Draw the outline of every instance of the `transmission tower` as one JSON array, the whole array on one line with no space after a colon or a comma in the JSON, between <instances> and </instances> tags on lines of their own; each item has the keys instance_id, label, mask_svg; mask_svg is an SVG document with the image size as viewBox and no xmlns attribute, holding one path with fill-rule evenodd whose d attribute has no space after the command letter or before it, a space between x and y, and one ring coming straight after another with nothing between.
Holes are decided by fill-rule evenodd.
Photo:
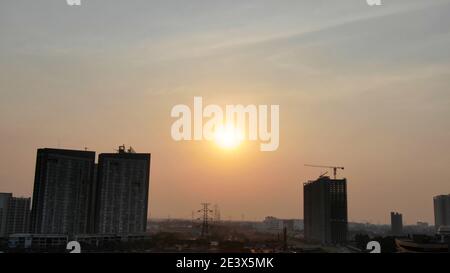
<instances>
[{"instance_id":1,"label":"transmission tower","mask_svg":"<svg viewBox=\"0 0 450 273\"><path fill-rule=\"evenodd\" d=\"M202 222L202 227L201 236L204 237L208 235L209 235L209 222L210 218L209 214L213 212L213 211L209 209L209 207L210 203L201 203L202 209L198 210L198 212L202 214L201 218L203 223Z\"/></svg>"}]
</instances>

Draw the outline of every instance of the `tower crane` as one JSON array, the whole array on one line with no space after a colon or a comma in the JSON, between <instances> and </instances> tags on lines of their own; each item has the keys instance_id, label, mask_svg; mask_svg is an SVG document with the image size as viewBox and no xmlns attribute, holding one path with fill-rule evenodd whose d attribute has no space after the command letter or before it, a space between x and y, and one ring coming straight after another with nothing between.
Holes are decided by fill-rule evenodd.
<instances>
[{"instance_id":1,"label":"tower crane","mask_svg":"<svg viewBox=\"0 0 450 273\"><path fill-rule=\"evenodd\" d=\"M344 170L344 167L334 166L327 166L317 165L305 164L304 166L310 167L323 168L333 169L334 180L335 179L336 179L337 174L337 170L340 169L340 170Z\"/></svg>"}]
</instances>

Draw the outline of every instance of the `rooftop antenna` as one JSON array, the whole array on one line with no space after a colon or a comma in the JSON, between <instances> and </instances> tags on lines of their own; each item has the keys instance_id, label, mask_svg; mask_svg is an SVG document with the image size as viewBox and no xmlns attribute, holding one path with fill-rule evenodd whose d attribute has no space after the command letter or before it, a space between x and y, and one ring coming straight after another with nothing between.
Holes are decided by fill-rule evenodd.
<instances>
[{"instance_id":1,"label":"rooftop antenna","mask_svg":"<svg viewBox=\"0 0 450 273\"><path fill-rule=\"evenodd\" d=\"M116 149L116 152L121 153L125 153L126 150L125 145L126 144L124 144L120 146L119 146L117 151Z\"/></svg>"}]
</instances>

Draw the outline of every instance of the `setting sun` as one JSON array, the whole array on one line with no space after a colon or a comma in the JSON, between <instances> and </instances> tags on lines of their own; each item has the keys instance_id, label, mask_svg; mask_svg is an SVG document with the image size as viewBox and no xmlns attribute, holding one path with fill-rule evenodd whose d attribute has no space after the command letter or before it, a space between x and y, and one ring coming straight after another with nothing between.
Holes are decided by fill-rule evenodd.
<instances>
[{"instance_id":1,"label":"setting sun","mask_svg":"<svg viewBox=\"0 0 450 273\"><path fill-rule=\"evenodd\" d=\"M244 138L243 133L232 124L228 124L225 126L221 126L216 129L214 139L217 145L221 147L222 148L229 149L233 149L239 146Z\"/></svg>"}]
</instances>

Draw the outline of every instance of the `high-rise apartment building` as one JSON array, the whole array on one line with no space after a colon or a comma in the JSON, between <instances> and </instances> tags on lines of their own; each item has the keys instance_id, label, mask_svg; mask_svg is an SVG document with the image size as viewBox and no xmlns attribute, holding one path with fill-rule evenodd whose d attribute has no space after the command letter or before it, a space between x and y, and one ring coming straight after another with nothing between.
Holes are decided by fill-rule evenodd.
<instances>
[{"instance_id":1,"label":"high-rise apartment building","mask_svg":"<svg viewBox=\"0 0 450 273\"><path fill-rule=\"evenodd\" d=\"M28 233L30 229L30 218L31 198L16 197L12 197L9 204L7 224L8 228L7 229L8 234L24 233Z\"/></svg>"},{"instance_id":2,"label":"high-rise apartment building","mask_svg":"<svg viewBox=\"0 0 450 273\"><path fill-rule=\"evenodd\" d=\"M31 198L22 198L13 197L11 193L0 193L0 237L5 237L11 234L21 233L25 233L29 232L30 222L30 208Z\"/></svg>"},{"instance_id":3,"label":"high-rise apartment building","mask_svg":"<svg viewBox=\"0 0 450 273\"><path fill-rule=\"evenodd\" d=\"M100 154L99 157L97 178L95 214L95 229L96 233L107 234L122 234L141 233L146 231L148 204L150 161L151 155L143 153L135 153L132 149L126 150L124 146L120 146L118 153L114 153Z\"/></svg>"},{"instance_id":4,"label":"high-rise apartment building","mask_svg":"<svg viewBox=\"0 0 450 273\"><path fill-rule=\"evenodd\" d=\"M46 149L38 149L36 165L31 218L31 233L58 234L66 234L70 235L88 233L90 225L90 216L93 210L91 201L93 189L95 185L94 179L95 152L87 151L52 149L44 148Z\"/></svg>"},{"instance_id":5,"label":"high-rise apartment building","mask_svg":"<svg viewBox=\"0 0 450 273\"><path fill-rule=\"evenodd\" d=\"M0 193L0 237L4 237L7 236L7 227L8 211L10 199L12 198L12 194L10 193Z\"/></svg>"},{"instance_id":6,"label":"high-rise apartment building","mask_svg":"<svg viewBox=\"0 0 450 273\"><path fill-rule=\"evenodd\" d=\"M402 214L401 214L397 212L391 212L391 234L397 236L399 236L403 234L403 225Z\"/></svg>"},{"instance_id":7,"label":"high-rise apartment building","mask_svg":"<svg viewBox=\"0 0 450 273\"><path fill-rule=\"evenodd\" d=\"M441 195L433 197L434 205L435 227L437 231L441 226L450 226L450 194L448 195Z\"/></svg>"}]
</instances>

